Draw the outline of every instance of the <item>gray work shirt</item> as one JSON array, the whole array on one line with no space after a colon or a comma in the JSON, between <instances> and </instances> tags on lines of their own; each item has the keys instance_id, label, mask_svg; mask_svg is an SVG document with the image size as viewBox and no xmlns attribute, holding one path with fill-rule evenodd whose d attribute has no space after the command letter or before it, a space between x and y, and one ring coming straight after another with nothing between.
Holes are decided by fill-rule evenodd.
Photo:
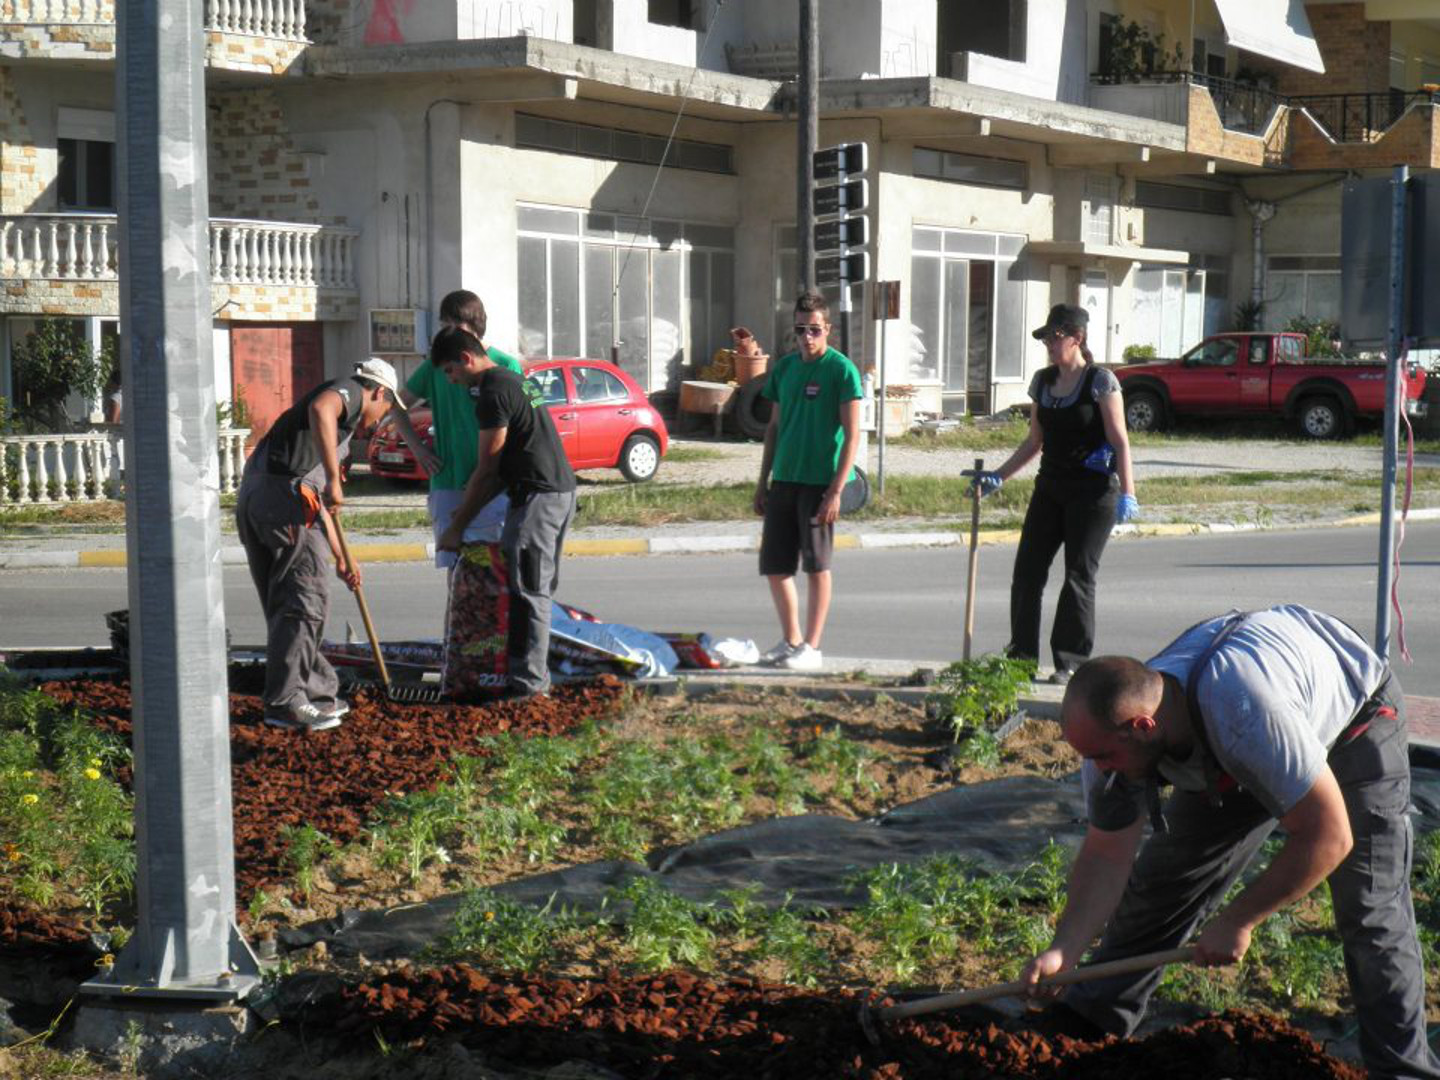
<instances>
[{"instance_id":1,"label":"gray work shirt","mask_svg":"<svg viewBox=\"0 0 1440 1080\"><path fill-rule=\"evenodd\" d=\"M1283 605L1249 614L1213 656L1198 680L1197 695L1209 742L1221 768L1277 818L1285 815L1308 793L1320 775L1332 745L1383 680L1387 666L1355 631L1335 618L1298 605ZM1089 822L1107 832L1125 828L1144 813L1144 785L1119 775L1106 791L1107 776L1088 759L1081 767ZM1174 677L1184 688L1192 667L1224 624L1224 615L1196 625L1146 663L1149 668ZM1158 767L1162 780L1184 790L1205 791L1202 752L1198 745L1187 760L1164 758Z\"/></svg>"}]
</instances>

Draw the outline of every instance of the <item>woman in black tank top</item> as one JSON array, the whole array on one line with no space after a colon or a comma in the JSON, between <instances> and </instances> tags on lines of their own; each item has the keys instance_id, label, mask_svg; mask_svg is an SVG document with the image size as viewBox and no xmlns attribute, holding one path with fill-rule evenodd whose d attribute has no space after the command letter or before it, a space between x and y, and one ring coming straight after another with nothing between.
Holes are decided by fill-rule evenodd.
<instances>
[{"instance_id":1,"label":"woman in black tank top","mask_svg":"<svg viewBox=\"0 0 1440 1080\"><path fill-rule=\"evenodd\" d=\"M1108 370L1096 366L1087 344L1088 312L1072 305L1055 305L1045 325L1031 335L1046 344L1051 363L1032 380L1030 428L1024 441L999 469L976 478L982 494L988 494L1039 455L1040 469L1021 533L1012 580L1009 655L1038 660L1043 591L1055 555L1063 546L1065 574L1050 638L1055 670L1051 681L1061 683L1093 652L1096 580L1101 556L1114 525L1137 515L1130 453L1118 382Z\"/></svg>"}]
</instances>

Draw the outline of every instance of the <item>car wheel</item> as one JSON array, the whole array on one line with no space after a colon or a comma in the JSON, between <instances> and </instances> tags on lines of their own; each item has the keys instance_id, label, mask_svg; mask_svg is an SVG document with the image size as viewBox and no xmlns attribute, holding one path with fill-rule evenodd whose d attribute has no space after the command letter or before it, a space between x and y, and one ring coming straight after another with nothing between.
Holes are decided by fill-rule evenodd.
<instances>
[{"instance_id":1,"label":"car wheel","mask_svg":"<svg viewBox=\"0 0 1440 1080\"><path fill-rule=\"evenodd\" d=\"M1159 431L1163 425L1163 404L1159 396L1155 392L1147 390L1137 390L1125 396L1125 416L1127 428L1132 431L1141 432Z\"/></svg>"},{"instance_id":2,"label":"car wheel","mask_svg":"<svg viewBox=\"0 0 1440 1080\"><path fill-rule=\"evenodd\" d=\"M619 469L628 481L637 483L647 481L653 477L657 471L661 460L658 442L650 434L636 433L630 436L623 445L618 464Z\"/></svg>"},{"instance_id":3,"label":"car wheel","mask_svg":"<svg viewBox=\"0 0 1440 1080\"><path fill-rule=\"evenodd\" d=\"M1347 416L1340 402L1332 396L1312 396L1301 401L1297 413L1297 420L1300 431L1303 435L1318 440L1332 440L1341 437L1347 429Z\"/></svg>"}]
</instances>

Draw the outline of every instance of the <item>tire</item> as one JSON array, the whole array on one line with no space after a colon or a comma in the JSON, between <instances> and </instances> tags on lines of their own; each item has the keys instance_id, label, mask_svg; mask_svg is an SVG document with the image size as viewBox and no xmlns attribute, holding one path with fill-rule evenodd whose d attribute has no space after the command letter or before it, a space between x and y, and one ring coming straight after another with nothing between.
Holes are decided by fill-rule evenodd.
<instances>
[{"instance_id":1,"label":"tire","mask_svg":"<svg viewBox=\"0 0 1440 1080\"><path fill-rule=\"evenodd\" d=\"M860 467L855 466L850 480L842 490L840 510L842 515L851 515L863 509L868 502L870 492L868 478Z\"/></svg>"},{"instance_id":2,"label":"tire","mask_svg":"<svg viewBox=\"0 0 1440 1080\"><path fill-rule=\"evenodd\" d=\"M1160 396L1152 390L1136 390L1125 395L1124 401L1126 426L1129 430L1139 432L1160 431L1164 425L1164 407Z\"/></svg>"},{"instance_id":3,"label":"tire","mask_svg":"<svg viewBox=\"0 0 1440 1080\"><path fill-rule=\"evenodd\" d=\"M768 373L752 378L739 388L733 399L733 416L742 436L753 439L764 439L774 404L761 394L768 380Z\"/></svg>"},{"instance_id":4,"label":"tire","mask_svg":"<svg viewBox=\"0 0 1440 1080\"><path fill-rule=\"evenodd\" d=\"M650 480L658 470L661 458L658 441L648 433L635 433L630 436L623 445L617 466L628 481L638 483Z\"/></svg>"},{"instance_id":5,"label":"tire","mask_svg":"<svg viewBox=\"0 0 1440 1080\"><path fill-rule=\"evenodd\" d=\"M1296 412L1296 422L1300 432L1303 436L1318 440L1334 440L1342 437L1349 429L1349 418L1344 407L1338 399L1329 394L1309 396L1301 400Z\"/></svg>"}]
</instances>

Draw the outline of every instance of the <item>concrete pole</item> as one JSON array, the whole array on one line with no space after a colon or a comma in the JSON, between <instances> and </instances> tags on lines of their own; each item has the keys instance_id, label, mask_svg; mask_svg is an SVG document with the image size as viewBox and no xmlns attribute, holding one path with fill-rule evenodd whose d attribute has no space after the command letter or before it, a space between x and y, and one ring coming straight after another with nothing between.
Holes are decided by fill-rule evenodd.
<instances>
[{"instance_id":1,"label":"concrete pole","mask_svg":"<svg viewBox=\"0 0 1440 1080\"><path fill-rule=\"evenodd\" d=\"M815 289L815 256L813 194L813 158L818 148L819 0L799 0L799 14L797 102L798 109L797 168L797 282L800 291Z\"/></svg>"},{"instance_id":2,"label":"concrete pole","mask_svg":"<svg viewBox=\"0 0 1440 1080\"><path fill-rule=\"evenodd\" d=\"M1398 443L1400 369L1404 335L1405 292L1407 278L1406 255L1408 166L1401 165L1394 168L1392 182L1392 218L1389 313L1387 345L1386 398L1384 417L1382 481L1377 579L1375 650L1382 659L1389 658L1391 630L1391 598L1394 570L1394 520Z\"/></svg>"},{"instance_id":3,"label":"concrete pole","mask_svg":"<svg viewBox=\"0 0 1440 1080\"><path fill-rule=\"evenodd\" d=\"M137 860L137 908L135 932L111 971L84 985L86 993L211 1001L241 998L257 983L257 965L235 926L235 910L228 702L221 571L214 372L212 365L203 0L130 0L116 4L120 289L125 397L126 499Z\"/></svg>"}]
</instances>

